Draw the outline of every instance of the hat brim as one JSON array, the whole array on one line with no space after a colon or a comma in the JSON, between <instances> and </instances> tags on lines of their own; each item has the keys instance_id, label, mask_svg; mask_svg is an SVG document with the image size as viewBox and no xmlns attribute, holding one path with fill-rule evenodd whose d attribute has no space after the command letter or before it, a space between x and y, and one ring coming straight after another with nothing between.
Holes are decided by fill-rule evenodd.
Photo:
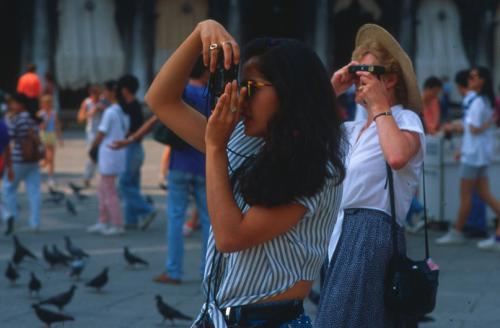
<instances>
[{"instance_id":1,"label":"hat brim","mask_svg":"<svg viewBox=\"0 0 500 328\"><path fill-rule=\"evenodd\" d=\"M399 64L402 70L402 74L407 92L407 96L406 103L401 104L406 108L412 110L415 112L420 113L421 109L421 98L420 91L411 60L394 37L387 31L383 28L375 24L366 24L361 26L357 33L355 43L355 48L367 41L375 41L381 44L396 60Z\"/></svg>"}]
</instances>

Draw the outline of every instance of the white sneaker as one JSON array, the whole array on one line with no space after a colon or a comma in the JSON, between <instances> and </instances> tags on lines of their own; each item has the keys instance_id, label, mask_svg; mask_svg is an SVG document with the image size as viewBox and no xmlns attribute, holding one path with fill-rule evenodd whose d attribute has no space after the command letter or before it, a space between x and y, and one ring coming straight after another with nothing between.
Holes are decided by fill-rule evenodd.
<instances>
[{"instance_id":1,"label":"white sneaker","mask_svg":"<svg viewBox=\"0 0 500 328\"><path fill-rule=\"evenodd\" d=\"M477 247L480 249L485 250L500 251L500 242L496 240L495 236L489 238L478 242Z\"/></svg>"},{"instance_id":2,"label":"white sneaker","mask_svg":"<svg viewBox=\"0 0 500 328\"><path fill-rule=\"evenodd\" d=\"M451 228L448 233L441 237L435 240L436 245L456 245L465 243L466 240L464 234L454 228Z\"/></svg>"},{"instance_id":3,"label":"white sneaker","mask_svg":"<svg viewBox=\"0 0 500 328\"><path fill-rule=\"evenodd\" d=\"M107 229L107 225L99 222L87 228L87 232L90 233L102 233Z\"/></svg>"},{"instance_id":4,"label":"white sneaker","mask_svg":"<svg viewBox=\"0 0 500 328\"><path fill-rule=\"evenodd\" d=\"M101 232L104 235L109 236L116 235L120 235L125 233L125 231L124 227L111 226Z\"/></svg>"}]
</instances>

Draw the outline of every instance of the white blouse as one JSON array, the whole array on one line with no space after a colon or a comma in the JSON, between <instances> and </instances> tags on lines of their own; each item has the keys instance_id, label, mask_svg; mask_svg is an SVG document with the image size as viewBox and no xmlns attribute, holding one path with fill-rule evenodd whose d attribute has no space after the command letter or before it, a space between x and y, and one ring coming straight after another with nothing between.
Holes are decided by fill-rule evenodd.
<instances>
[{"instance_id":1,"label":"white blouse","mask_svg":"<svg viewBox=\"0 0 500 328\"><path fill-rule=\"evenodd\" d=\"M336 224L330 240L329 251L330 259L340 236L343 219L344 209L353 208L364 208L381 210L390 215L390 209L389 192L386 186L387 175L384 155L380 146L376 123L372 122L360 137L359 135L367 121L344 122L349 149L346 159L346 177L344 181L342 200ZM417 188L421 174L424 157L425 141L425 135L422 123L417 114L410 110L406 110L400 105L391 107L393 117L399 129L418 133L421 147L418 153L412 157L405 167L397 171L393 170L397 221L402 226Z\"/></svg>"}]
</instances>

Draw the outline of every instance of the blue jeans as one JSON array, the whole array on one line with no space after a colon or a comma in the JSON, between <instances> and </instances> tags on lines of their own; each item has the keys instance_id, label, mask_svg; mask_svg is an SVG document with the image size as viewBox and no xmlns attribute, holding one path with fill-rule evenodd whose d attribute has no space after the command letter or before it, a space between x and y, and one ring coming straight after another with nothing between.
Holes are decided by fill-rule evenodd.
<instances>
[{"instance_id":1,"label":"blue jeans","mask_svg":"<svg viewBox=\"0 0 500 328\"><path fill-rule=\"evenodd\" d=\"M422 204L420 202L417 197L413 196L412 201L408 212L406 218L406 222L409 224L413 223L411 221L413 215L421 213L424 209Z\"/></svg>"},{"instance_id":2,"label":"blue jeans","mask_svg":"<svg viewBox=\"0 0 500 328\"><path fill-rule=\"evenodd\" d=\"M33 228L38 228L40 224L40 218L41 198L40 194L41 180L40 171L38 162L34 163L13 163L14 179L12 182L8 180L7 173L4 174L3 183L3 190L4 208L3 219L6 220L10 217L17 218L17 198L16 200L18 186L21 181L25 182L26 193L29 201L30 211L30 226Z\"/></svg>"},{"instance_id":3,"label":"blue jeans","mask_svg":"<svg viewBox=\"0 0 500 328\"><path fill-rule=\"evenodd\" d=\"M119 177L118 181L119 191L124 203L125 224L137 224L139 217L151 213L154 209L142 196L140 192L140 188L141 174L140 170L144 160L144 151L141 143L135 142L126 147L126 169Z\"/></svg>"},{"instance_id":4,"label":"blue jeans","mask_svg":"<svg viewBox=\"0 0 500 328\"><path fill-rule=\"evenodd\" d=\"M183 260L184 246L182 230L187 210L190 195L192 194L195 200L202 229L202 253L200 270L200 274L203 275L205 264L205 257L210 225L207 207L206 194L205 177L188 173L178 170L170 170L168 176L168 181L169 189L167 197L167 255L166 268L168 276L174 279L181 279L183 274Z\"/></svg>"}]
</instances>

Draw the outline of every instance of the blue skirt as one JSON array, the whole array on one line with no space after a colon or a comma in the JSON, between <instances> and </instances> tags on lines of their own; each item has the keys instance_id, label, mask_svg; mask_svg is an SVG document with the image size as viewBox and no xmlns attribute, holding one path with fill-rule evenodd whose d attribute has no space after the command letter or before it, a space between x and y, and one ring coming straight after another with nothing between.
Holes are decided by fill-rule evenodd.
<instances>
[{"instance_id":1,"label":"blue skirt","mask_svg":"<svg viewBox=\"0 0 500 328\"><path fill-rule=\"evenodd\" d=\"M384 301L385 281L388 264L393 254L391 228L391 217L382 211L367 209L345 209L341 235L329 265L323 287L322 287L317 317L314 323L314 327L371 328L386 328L395 326L395 314L385 307ZM398 246L400 253L405 253L405 243L404 230L398 226Z\"/></svg>"}]
</instances>

